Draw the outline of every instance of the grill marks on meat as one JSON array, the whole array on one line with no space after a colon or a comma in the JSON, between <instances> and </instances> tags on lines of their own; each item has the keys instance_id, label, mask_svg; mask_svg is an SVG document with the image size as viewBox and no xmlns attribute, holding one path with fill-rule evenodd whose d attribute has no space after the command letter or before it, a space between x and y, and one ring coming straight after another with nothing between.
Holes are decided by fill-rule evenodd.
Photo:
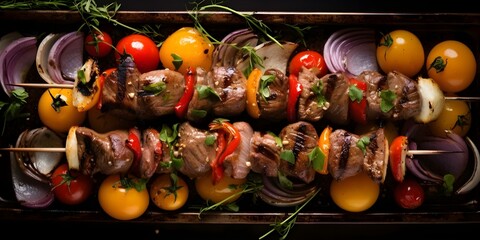
<instances>
[{"instance_id":1,"label":"grill marks on meat","mask_svg":"<svg viewBox=\"0 0 480 240\"><path fill-rule=\"evenodd\" d=\"M303 67L298 76L298 80L303 88L298 100L298 109L297 115L299 120L302 120L314 122L318 121L323 118L324 115L328 108L329 102L322 105L319 105L317 97L315 93L314 88L321 88L321 94L325 97L328 82L326 78L319 79L314 68L310 69L305 69L307 68Z\"/></svg>"},{"instance_id":2,"label":"grill marks on meat","mask_svg":"<svg viewBox=\"0 0 480 240\"><path fill-rule=\"evenodd\" d=\"M234 67L215 66L211 71L206 71L200 68L197 68L197 82L193 97L189 104L187 114L187 119L196 122L209 120L214 116L230 117L239 115L244 111L246 103L246 82L247 80L241 72ZM213 96L209 96L205 97L200 95L197 87L204 86L209 87L216 92L219 97Z\"/></svg>"},{"instance_id":3,"label":"grill marks on meat","mask_svg":"<svg viewBox=\"0 0 480 240\"><path fill-rule=\"evenodd\" d=\"M83 173L89 175L100 173L108 175L113 174L123 174L130 173L141 178L148 178L153 175L162 159L162 145L159 138L158 132L154 129L147 129L141 132L137 129L132 129L133 133L142 141L142 155L139 161L135 161L135 157L134 153L127 145L129 138L129 130L117 130L106 133L98 133L86 127L77 127L76 134L78 146L78 155L81 160L81 164L80 168Z\"/></svg>"},{"instance_id":4,"label":"grill marks on meat","mask_svg":"<svg viewBox=\"0 0 480 240\"><path fill-rule=\"evenodd\" d=\"M204 140L209 136L213 134L211 132L193 127L189 122L184 122L179 127L179 139L177 143L177 150L179 154L183 159L183 164L179 170L182 173L192 179L203 175L211 170L210 162L215 159L217 144L207 145Z\"/></svg>"},{"instance_id":5,"label":"grill marks on meat","mask_svg":"<svg viewBox=\"0 0 480 240\"><path fill-rule=\"evenodd\" d=\"M375 120L381 118L390 119L395 121L412 118L420 113L421 105L421 97L418 91L418 82L396 71L392 71L385 76L375 71L366 71L358 76L359 80L364 80L367 84L367 118L370 120ZM390 90L397 96L393 102L393 109L387 112L383 112L380 107L382 99L381 99L380 94L382 90Z\"/></svg>"},{"instance_id":6,"label":"grill marks on meat","mask_svg":"<svg viewBox=\"0 0 480 240\"><path fill-rule=\"evenodd\" d=\"M282 139L284 149L292 151L295 157L295 163L293 164L286 161L280 161L279 170L286 175L299 179L307 183L313 182L316 172L313 168L308 155L317 145L318 136L315 128L311 123L300 121L284 127L278 136Z\"/></svg>"},{"instance_id":7,"label":"grill marks on meat","mask_svg":"<svg viewBox=\"0 0 480 240\"><path fill-rule=\"evenodd\" d=\"M360 136L346 131L342 129L338 129L332 132L330 136L331 147L330 149L328 163L329 170L334 180L339 180L353 176L364 170L375 182L383 182L387 165L386 156L388 149L385 149L385 142L386 140L383 127L376 130ZM357 144L360 139L365 136L369 138L370 142L366 147L365 154Z\"/></svg>"},{"instance_id":8,"label":"grill marks on meat","mask_svg":"<svg viewBox=\"0 0 480 240\"><path fill-rule=\"evenodd\" d=\"M119 66L117 70L112 72L105 80L102 92L102 110L111 112L127 119L151 119L165 115L174 113L174 107L184 93L185 83L184 77L181 73L167 69L161 70L157 70L141 74L138 70L130 57L127 57ZM161 86L164 90L155 92L144 90L150 86Z\"/></svg>"},{"instance_id":9,"label":"grill marks on meat","mask_svg":"<svg viewBox=\"0 0 480 240\"><path fill-rule=\"evenodd\" d=\"M134 154L125 144L128 139L128 130L117 130L104 134L100 134L90 129L83 127L78 127L76 130L76 134L78 146L78 154L80 161L80 168L83 173L89 175L93 175L97 173L101 173L107 175L119 173L124 174L130 171L134 158Z\"/></svg>"},{"instance_id":10,"label":"grill marks on meat","mask_svg":"<svg viewBox=\"0 0 480 240\"><path fill-rule=\"evenodd\" d=\"M326 98L329 102L329 106L328 110L325 114L325 117L329 120L337 124L341 125L345 125L349 123L348 111L349 101L348 91L349 85L349 80L345 73L336 73L332 74L328 74L322 77L321 81L326 82Z\"/></svg>"},{"instance_id":11,"label":"grill marks on meat","mask_svg":"<svg viewBox=\"0 0 480 240\"><path fill-rule=\"evenodd\" d=\"M286 112L288 100L288 96L289 86L288 77L279 70L275 69L268 69L264 72L264 76L272 75L276 78L267 86L270 92L270 96L265 99L261 98L258 101L258 106L261 113L260 118L269 120L273 121L277 121L282 120L286 118Z\"/></svg>"},{"instance_id":12,"label":"grill marks on meat","mask_svg":"<svg viewBox=\"0 0 480 240\"><path fill-rule=\"evenodd\" d=\"M281 146L276 144L275 137L268 133L255 131L253 134L251 141L251 150L250 154L251 164L251 170L256 173L263 174L269 177L275 177L278 175L278 171L280 160Z\"/></svg>"}]
</instances>

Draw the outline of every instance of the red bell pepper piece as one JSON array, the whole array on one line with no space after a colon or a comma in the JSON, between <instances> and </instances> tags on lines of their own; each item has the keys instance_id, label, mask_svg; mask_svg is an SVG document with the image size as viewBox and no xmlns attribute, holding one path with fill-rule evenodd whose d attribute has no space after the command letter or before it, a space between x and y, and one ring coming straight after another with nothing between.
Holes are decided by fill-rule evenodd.
<instances>
[{"instance_id":1,"label":"red bell pepper piece","mask_svg":"<svg viewBox=\"0 0 480 240\"><path fill-rule=\"evenodd\" d=\"M141 159L142 156L141 141L137 133L139 131L134 128L133 128L129 130L129 132L128 139L126 143L127 147L133 151L134 157L134 163L138 163Z\"/></svg>"},{"instance_id":2,"label":"red bell pepper piece","mask_svg":"<svg viewBox=\"0 0 480 240\"><path fill-rule=\"evenodd\" d=\"M367 106L366 93L367 87L366 83L355 78L351 78L350 80L349 97L350 95L349 110L349 114L352 120L357 123L364 125L367 124L366 108Z\"/></svg>"},{"instance_id":3,"label":"red bell pepper piece","mask_svg":"<svg viewBox=\"0 0 480 240\"><path fill-rule=\"evenodd\" d=\"M195 84L196 84L195 72L196 71L189 67L185 75L185 88L184 93L178 102L175 107L175 113L178 118L183 119L187 111L189 102L190 102L193 96Z\"/></svg>"},{"instance_id":4,"label":"red bell pepper piece","mask_svg":"<svg viewBox=\"0 0 480 240\"><path fill-rule=\"evenodd\" d=\"M99 111L102 107L103 101L102 102L103 88L105 80L112 72L116 70L116 68L109 68L101 73L100 75L96 80L98 81L99 89L98 93L100 97L96 105L97 109L99 109Z\"/></svg>"},{"instance_id":5,"label":"red bell pepper piece","mask_svg":"<svg viewBox=\"0 0 480 240\"><path fill-rule=\"evenodd\" d=\"M226 157L234 152L239 145L240 144L241 136L239 132L230 122L223 120L216 120L209 124L210 130L218 130L217 145L217 153L216 157L210 164L212 168L212 176L214 184L218 183L224 176L224 170L223 163ZM228 134L228 139L226 138Z\"/></svg>"},{"instance_id":6,"label":"red bell pepper piece","mask_svg":"<svg viewBox=\"0 0 480 240\"><path fill-rule=\"evenodd\" d=\"M302 85L298 82L298 78L295 74L290 74L289 77L289 89L287 107L287 121L292 122L296 121L297 111L296 106L297 108L297 101L303 89Z\"/></svg>"}]
</instances>

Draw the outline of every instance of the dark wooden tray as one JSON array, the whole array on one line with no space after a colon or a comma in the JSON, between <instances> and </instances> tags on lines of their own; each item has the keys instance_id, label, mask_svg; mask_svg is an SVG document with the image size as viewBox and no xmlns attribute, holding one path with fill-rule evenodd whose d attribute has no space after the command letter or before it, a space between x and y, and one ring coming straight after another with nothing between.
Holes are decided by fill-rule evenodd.
<instances>
[{"instance_id":1,"label":"dark wooden tray","mask_svg":"<svg viewBox=\"0 0 480 240\"><path fill-rule=\"evenodd\" d=\"M412 231L403 225L423 226L430 230L434 224L439 223L456 226L463 231L473 230L474 226L480 224L480 186L473 190L468 194L446 200L444 199L427 203L418 210L406 211L392 206L391 199L387 196L382 196L373 208L361 213L349 213L342 211L329 203L326 196L321 196L297 216L296 225L305 225L294 230L294 236L302 236L306 233L311 233L318 229L328 232L324 236L356 236L353 232L343 232L341 225L352 231L359 231L365 236L382 236L376 234L398 234L404 231ZM278 12L254 12L255 17L274 27L280 27L286 23L290 24L315 26L323 37L337 29L348 27L368 27L385 30L403 28L415 31L429 39L440 39L450 36L459 35L468 39L478 59L480 55L480 13L408 13L386 12ZM242 200L241 211L237 213L212 211L202 214L202 219L198 218L198 210L188 208L178 212L170 213L160 211L152 206L142 217L128 222L141 229L148 229L148 236L157 236L157 230L161 232L182 231L187 229L204 234L225 233L229 229L242 232L239 236L259 236L269 230L269 225L286 217L293 212L295 208L279 208L263 204L253 206L248 200ZM50 223L70 229L71 225L82 226L103 226L107 229L124 226L124 222L115 221L103 213L95 202L76 207L67 207L54 205L46 209L26 209L13 202L0 202L0 223L38 225L44 223ZM77 13L68 11L48 11L44 10L10 11L0 11L0 33L6 33L12 30L21 29L40 31L58 31L62 29L76 29L81 19ZM130 24L159 24L165 28L167 32L180 26L192 24L192 21L187 11L119 11L116 16L117 20ZM243 20L231 14L222 12L213 12L205 16L203 20L209 27L218 29L221 33L245 25ZM8 200L12 195L7 154L3 154L0 163L0 196ZM478 89L480 80L477 72L476 81L467 92L472 96L480 96ZM479 126L472 126L469 137L478 144L480 133ZM474 122L478 117L478 104L474 104ZM0 144L4 145L12 139L1 139ZM378 231L377 225L389 226ZM434 227L439 233L443 230Z\"/></svg>"}]
</instances>

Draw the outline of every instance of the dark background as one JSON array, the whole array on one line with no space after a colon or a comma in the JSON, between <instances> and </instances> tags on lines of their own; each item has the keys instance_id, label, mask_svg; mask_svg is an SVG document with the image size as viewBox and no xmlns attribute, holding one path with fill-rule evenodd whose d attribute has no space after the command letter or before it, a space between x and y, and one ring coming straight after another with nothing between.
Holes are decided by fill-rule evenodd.
<instances>
[{"instance_id":1,"label":"dark background","mask_svg":"<svg viewBox=\"0 0 480 240\"><path fill-rule=\"evenodd\" d=\"M228 6L240 11L287 11L294 12L298 11L307 12L384 12L407 13L454 13L459 12L463 13L472 12L480 12L480 7L474 6L475 0L457 0L453 1L429 0L419 0L415 1L405 0L401 1L395 0L383 0L379 1L367 0L227 0L222 2L222 5ZM221 1L207 0L202 1L184 0L120 0L116 1L122 5L121 10L152 11L180 11L191 10L192 2L201 2L206 4L217 3ZM113 2L108 0L97 0L98 4Z\"/></svg>"}]
</instances>

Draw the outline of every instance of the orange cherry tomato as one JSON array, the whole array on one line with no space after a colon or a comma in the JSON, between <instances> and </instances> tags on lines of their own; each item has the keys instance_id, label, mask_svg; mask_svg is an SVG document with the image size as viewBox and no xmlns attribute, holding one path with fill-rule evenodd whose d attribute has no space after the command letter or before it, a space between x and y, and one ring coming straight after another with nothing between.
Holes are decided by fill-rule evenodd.
<instances>
[{"instance_id":1,"label":"orange cherry tomato","mask_svg":"<svg viewBox=\"0 0 480 240\"><path fill-rule=\"evenodd\" d=\"M351 212L361 212L366 210L372 207L376 202L379 196L380 192L380 188L379 184L375 182L364 172L360 172L360 173L350 177L343 179L339 181L332 181L330 188L330 195L332 199L336 205L344 210Z\"/></svg>"},{"instance_id":2,"label":"orange cherry tomato","mask_svg":"<svg viewBox=\"0 0 480 240\"><path fill-rule=\"evenodd\" d=\"M451 93L456 93L466 89L474 80L476 72L476 66L477 66L475 57L472 51L468 46L461 42L453 40L448 40L439 43L431 49L427 57L426 64L426 68L428 72L428 76L434 80L444 92Z\"/></svg>"},{"instance_id":3,"label":"orange cherry tomato","mask_svg":"<svg viewBox=\"0 0 480 240\"><path fill-rule=\"evenodd\" d=\"M424 65L425 59L425 55L423 45L418 37L413 33L409 31L400 29L401 30L395 30L383 36L378 43L376 51L377 61L384 73L388 73L392 71L397 71L411 78L418 74Z\"/></svg>"},{"instance_id":4,"label":"orange cherry tomato","mask_svg":"<svg viewBox=\"0 0 480 240\"><path fill-rule=\"evenodd\" d=\"M187 182L182 178L176 174L161 174L156 177L151 181L150 186L150 197L152 201L155 205L161 209L171 211L177 210L184 206L188 199L189 194L189 190Z\"/></svg>"},{"instance_id":5,"label":"orange cherry tomato","mask_svg":"<svg viewBox=\"0 0 480 240\"><path fill-rule=\"evenodd\" d=\"M405 162L407 152L408 148L408 138L405 136L397 136L393 141L390 146L389 153L390 158L389 162L391 171L394 179L398 182L402 182L404 178L406 169Z\"/></svg>"},{"instance_id":6,"label":"orange cherry tomato","mask_svg":"<svg viewBox=\"0 0 480 240\"><path fill-rule=\"evenodd\" d=\"M217 203L226 200L225 204L233 202L240 198L242 194L243 185L246 181L246 179L235 179L228 176L224 176L215 184L212 182L212 173L208 173L195 179L195 186L196 190L200 197L206 201ZM227 200L225 199L230 198Z\"/></svg>"}]
</instances>

